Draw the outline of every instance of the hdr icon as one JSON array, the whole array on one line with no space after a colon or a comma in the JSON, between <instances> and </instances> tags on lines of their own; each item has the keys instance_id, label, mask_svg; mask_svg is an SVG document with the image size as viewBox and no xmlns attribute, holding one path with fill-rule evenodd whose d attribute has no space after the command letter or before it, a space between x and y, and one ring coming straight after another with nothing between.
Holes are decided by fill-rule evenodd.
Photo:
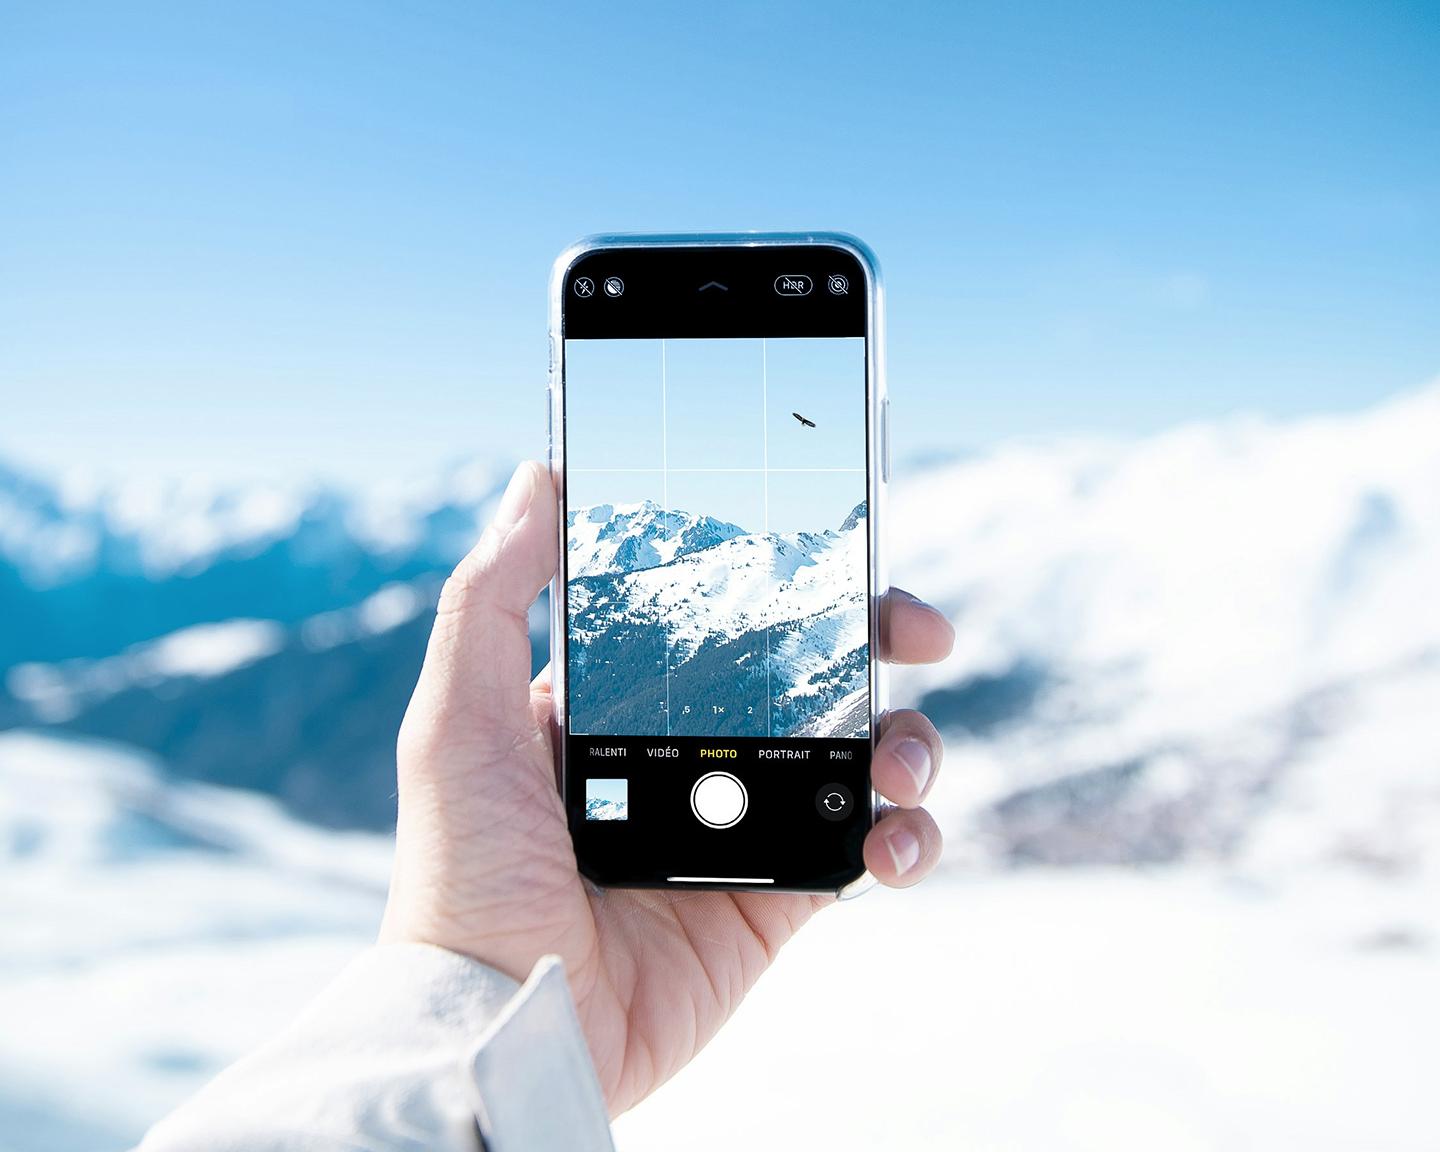
<instances>
[{"instance_id":1,"label":"hdr icon","mask_svg":"<svg viewBox=\"0 0 1440 1152\"><path fill-rule=\"evenodd\" d=\"M776 293L785 296L804 296L809 294L814 286L810 276L798 274L785 274L776 278L774 285Z\"/></svg>"}]
</instances>

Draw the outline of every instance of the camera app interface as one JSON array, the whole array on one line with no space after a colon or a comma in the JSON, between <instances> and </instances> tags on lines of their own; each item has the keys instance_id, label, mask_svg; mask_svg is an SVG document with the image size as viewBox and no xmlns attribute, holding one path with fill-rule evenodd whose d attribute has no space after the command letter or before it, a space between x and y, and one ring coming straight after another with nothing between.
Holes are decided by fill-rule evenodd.
<instances>
[{"instance_id":1,"label":"camera app interface","mask_svg":"<svg viewBox=\"0 0 1440 1152\"><path fill-rule=\"evenodd\" d=\"M864 738L870 735L865 344L863 337L703 339L571 339L566 341L566 570L568 727L574 737Z\"/></svg>"}]
</instances>

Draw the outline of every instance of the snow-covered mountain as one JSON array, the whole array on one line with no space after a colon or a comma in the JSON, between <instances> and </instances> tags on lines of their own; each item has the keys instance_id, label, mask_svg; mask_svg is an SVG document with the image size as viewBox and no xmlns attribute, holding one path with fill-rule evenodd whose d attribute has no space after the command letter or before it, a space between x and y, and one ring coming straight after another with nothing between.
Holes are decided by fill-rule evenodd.
<instances>
[{"instance_id":1,"label":"snow-covered mountain","mask_svg":"<svg viewBox=\"0 0 1440 1152\"><path fill-rule=\"evenodd\" d=\"M603 504L568 512L567 520L569 571L571 578L608 573L634 571L661 565L743 534L742 528L713 518L664 509L649 501L619 505Z\"/></svg>"},{"instance_id":2,"label":"snow-covered mountain","mask_svg":"<svg viewBox=\"0 0 1440 1152\"><path fill-rule=\"evenodd\" d=\"M585 808L585 819L595 821L624 820L628 818L628 802L624 801L594 798L587 801Z\"/></svg>"},{"instance_id":3,"label":"snow-covered mountain","mask_svg":"<svg viewBox=\"0 0 1440 1152\"><path fill-rule=\"evenodd\" d=\"M193 626L97 660L76 659L15 667L0 682L0 729L25 726L134 746L161 758L172 776L255 790L278 798L294 813L326 826L390 829L394 818L394 739L423 657L440 582L439 574L385 586L352 607L326 611L294 624L243 619ZM535 668L548 659L543 623L547 606L542 602L533 609Z\"/></svg>"},{"instance_id":4,"label":"snow-covered mountain","mask_svg":"<svg viewBox=\"0 0 1440 1152\"><path fill-rule=\"evenodd\" d=\"M444 473L431 483L360 493L341 492L318 485L274 485L235 490L192 479L99 486L68 476L48 483L0 466L0 646L0 672L21 663L113 656L131 645L186 628L240 617L294 623L319 613L354 606L386 585L444 572L473 543L503 480L503 469L473 463Z\"/></svg>"},{"instance_id":5,"label":"snow-covered mountain","mask_svg":"<svg viewBox=\"0 0 1440 1152\"><path fill-rule=\"evenodd\" d=\"M1158 860L1259 850L1260 830L1282 809L1336 856L1405 857L1440 755L1440 710L1426 705L1440 649L1440 383L1362 413L1279 422L1242 419L1190 426L1138 441L1017 443L923 472L899 469L886 529L895 581L940 603L959 626L955 656L938 668L897 670L894 702L922 704L950 738L949 764L933 800L952 834L952 855L1029 861ZM395 582L345 547L300 549L305 517L256 536L197 529L190 537L230 543L162 565L152 544L167 517L114 512L117 496L79 496L4 473L0 647L28 647L28 662L0 676L0 727L42 726L152 749L173 773L270 792L315 819L382 827L389 820L393 732L419 663L438 577L470 542L499 469L472 468L469 497L457 480L396 506L387 528L337 534L370 556L407 554L425 573ZM855 596L838 585L841 555L864 535L839 528L813 537L762 538L697 518L669 523L641 504L624 512L660 564L578 578L573 589L585 638L623 645L611 623L620 598L642 611L686 662L698 696L713 675L732 688L755 658L748 638L763 629L796 673L792 694L802 706L826 697L820 718L856 712L854 695L834 694L823 672L860 642L823 604ZM592 562L612 566L631 537L618 531L602 545L598 523L576 515ZM709 590L703 621L675 597L667 567ZM93 550L63 542L100 507L106 528ZM785 589L757 606L741 592L757 579ZM98 629L89 656L76 655L77 622ZM187 512L247 506L237 495ZM686 551L685 537L724 537ZM1367 803L1344 800L1353 785Z\"/></svg>"},{"instance_id":6,"label":"snow-covered mountain","mask_svg":"<svg viewBox=\"0 0 1440 1152\"><path fill-rule=\"evenodd\" d=\"M744 533L730 524L721 533L708 526L709 545L671 548L671 559L639 567L623 564L570 579L570 720L578 732L756 735L861 735L868 731L868 715L857 716L851 698L866 685L866 545L864 505L847 516L841 529L812 533ZM602 523L614 557L638 555L630 541L651 539L658 516L670 516L682 524L715 524L681 513L664 513L650 504L634 512L604 505L571 513L572 526ZM572 546L586 562L595 554L587 538L571 536ZM700 537L693 529L687 538L672 530L666 542Z\"/></svg>"},{"instance_id":7,"label":"snow-covered mountain","mask_svg":"<svg viewBox=\"0 0 1440 1152\"><path fill-rule=\"evenodd\" d=\"M1252 852L1399 867L1430 852L1421 831L1440 823L1440 387L1439 383L1362 413L1282 422L1243 419L1189 426L1137 442L1016 444L902 480L892 506L889 535L896 580L945 607L958 626L957 650L943 665L899 670L895 696L920 703L951 736L945 779L935 798L961 855L1058 862L1165 860L1196 854L1229 857Z\"/></svg>"}]
</instances>

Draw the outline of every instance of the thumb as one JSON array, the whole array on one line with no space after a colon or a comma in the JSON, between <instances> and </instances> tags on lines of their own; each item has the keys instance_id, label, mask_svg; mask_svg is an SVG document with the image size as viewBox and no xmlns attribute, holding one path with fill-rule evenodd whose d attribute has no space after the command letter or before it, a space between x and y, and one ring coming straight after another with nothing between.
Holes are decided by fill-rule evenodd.
<instances>
[{"instance_id":1,"label":"thumb","mask_svg":"<svg viewBox=\"0 0 1440 1152\"><path fill-rule=\"evenodd\" d=\"M555 572L557 561L556 504L548 471L537 462L525 462L515 470L488 529L447 580L441 594L423 668L402 729L402 742L419 736L448 745L510 746L534 726L529 704L531 655L528 627L528 610Z\"/></svg>"}]
</instances>

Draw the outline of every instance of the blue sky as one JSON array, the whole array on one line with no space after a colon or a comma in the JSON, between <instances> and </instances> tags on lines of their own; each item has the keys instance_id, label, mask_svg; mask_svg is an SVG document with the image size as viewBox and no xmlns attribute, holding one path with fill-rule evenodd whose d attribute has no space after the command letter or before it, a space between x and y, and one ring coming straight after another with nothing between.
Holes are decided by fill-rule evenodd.
<instances>
[{"instance_id":1,"label":"blue sky","mask_svg":"<svg viewBox=\"0 0 1440 1152\"><path fill-rule=\"evenodd\" d=\"M571 340L566 345L566 445L569 508L650 500L665 507L712 516L750 531L797 532L836 529L865 497L865 344L862 338L803 339ZM803 428L791 415L800 410L815 426Z\"/></svg>"},{"instance_id":2,"label":"blue sky","mask_svg":"<svg viewBox=\"0 0 1440 1152\"><path fill-rule=\"evenodd\" d=\"M412 475L464 455L543 450L545 280L551 258L572 238L592 231L828 227L858 232L879 251L889 285L891 376L899 457L969 449L1009 436L1078 431L1130 434L1241 409L1277 414L1357 407L1436 377L1440 363L1440 9L1421 3L542 5L318 3L140 3L6 5L0 23L0 457L126 473L202 471L235 477L316 473L349 479Z\"/></svg>"}]
</instances>

